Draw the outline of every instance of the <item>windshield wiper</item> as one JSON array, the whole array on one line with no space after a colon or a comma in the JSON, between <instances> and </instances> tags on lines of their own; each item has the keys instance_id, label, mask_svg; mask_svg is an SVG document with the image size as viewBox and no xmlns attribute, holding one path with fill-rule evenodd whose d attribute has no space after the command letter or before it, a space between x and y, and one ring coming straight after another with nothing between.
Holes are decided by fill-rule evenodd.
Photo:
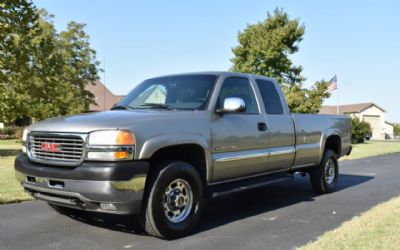
<instances>
[{"instance_id":1,"label":"windshield wiper","mask_svg":"<svg viewBox=\"0 0 400 250\"><path fill-rule=\"evenodd\" d=\"M176 109L166 104L154 103L144 103L140 105L138 105L143 107L158 108L171 110L175 110Z\"/></svg>"},{"instance_id":2,"label":"windshield wiper","mask_svg":"<svg viewBox=\"0 0 400 250\"><path fill-rule=\"evenodd\" d=\"M116 105L112 107L111 110L125 110L132 109L134 108L128 105Z\"/></svg>"}]
</instances>

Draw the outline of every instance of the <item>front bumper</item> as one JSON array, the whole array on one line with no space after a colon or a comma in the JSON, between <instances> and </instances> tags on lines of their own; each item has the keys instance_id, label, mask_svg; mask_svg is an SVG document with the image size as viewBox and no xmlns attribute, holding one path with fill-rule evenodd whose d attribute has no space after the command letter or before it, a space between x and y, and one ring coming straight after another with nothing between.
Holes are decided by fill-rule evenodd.
<instances>
[{"instance_id":1,"label":"front bumper","mask_svg":"<svg viewBox=\"0 0 400 250\"><path fill-rule=\"evenodd\" d=\"M83 210L107 213L120 214L136 214L140 212L144 190L146 177L148 170L150 164L146 161L112 162L84 162L80 165L74 168L65 168L45 165L31 162L26 155L22 154L16 158L15 165L16 177L25 189L35 197L53 204Z\"/></svg>"}]
</instances>

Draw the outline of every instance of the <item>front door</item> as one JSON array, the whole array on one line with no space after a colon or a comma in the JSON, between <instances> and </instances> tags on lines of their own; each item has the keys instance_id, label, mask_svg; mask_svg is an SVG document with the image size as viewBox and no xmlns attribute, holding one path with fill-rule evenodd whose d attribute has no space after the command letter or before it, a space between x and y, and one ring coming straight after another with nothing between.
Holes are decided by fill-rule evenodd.
<instances>
[{"instance_id":1,"label":"front door","mask_svg":"<svg viewBox=\"0 0 400 250\"><path fill-rule=\"evenodd\" d=\"M221 115L216 115L211 118L211 124L213 163L213 181L216 182L226 179L238 178L262 173L266 170L268 158L268 149L267 151L268 139L265 124L265 120L264 116L260 114L259 108L256 100L253 87L247 78L239 77L227 77L221 87L216 105L216 109L222 107L225 98L232 97L238 97L244 100L247 109L243 112L237 113L228 113Z\"/></svg>"}]
</instances>

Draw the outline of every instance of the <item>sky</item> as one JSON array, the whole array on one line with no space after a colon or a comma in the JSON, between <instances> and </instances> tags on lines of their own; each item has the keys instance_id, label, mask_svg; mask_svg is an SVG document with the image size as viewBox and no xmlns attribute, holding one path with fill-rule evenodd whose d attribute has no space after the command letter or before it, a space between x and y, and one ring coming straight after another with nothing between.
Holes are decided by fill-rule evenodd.
<instances>
[{"instance_id":1,"label":"sky","mask_svg":"<svg viewBox=\"0 0 400 250\"><path fill-rule=\"evenodd\" d=\"M311 86L314 82L322 79L329 80L336 74L339 88L323 104L330 105L343 104L366 102L374 102L387 111L387 121L400 122L400 82L398 74L400 70L400 1L373 0L353 1L344 0L328 1L306 0L305 1L285 0L242 1L230 0L207 1L203 0L83 0L34 0L34 4L39 8L44 8L55 15L54 24L59 31L64 30L69 20L87 24L86 31L90 36L91 45L97 52L97 58L105 72L101 76L102 80L114 94L125 94L142 81L148 78L166 74L202 71L229 70L231 64L230 60L233 56L231 48L237 45L237 34L249 24L253 24L263 20L277 7L282 8L293 18L298 18L306 28L304 39L299 45L299 52L291 56L293 63L304 66L303 75L307 78L305 86Z\"/></svg>"}]
</instances>

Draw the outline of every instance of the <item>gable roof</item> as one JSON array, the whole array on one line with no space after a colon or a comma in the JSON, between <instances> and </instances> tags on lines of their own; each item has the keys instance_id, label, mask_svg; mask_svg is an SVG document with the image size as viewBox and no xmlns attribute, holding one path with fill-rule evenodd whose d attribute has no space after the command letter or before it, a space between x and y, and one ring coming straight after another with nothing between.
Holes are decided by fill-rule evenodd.
<instances>
[{"instance_id":1,"label":"gable roof","mask_svg":"<svg viewBox=\"0 0 400 250\"><path fill-rule=\"evenodd\" d=\"M104 84L97 80L92 84L87 84L85 88L92 93L95 97L95 101L97 105L91 104L89 108L90 111L99 111L110 110L114 104L120 101L124 96L122 95L114 95Z\"/></svg>"},{"instance_id":2,"label":"gable roof","mask_svg":"<svg viewBox=\"0 0 400 250\"><path fill-rule=\"evenodd\" d=\"M383 111L383 112L387 112L385 110L374 103L370 102L368 103L361 103L344 105L340 105L339 108L339 112L340 114L359 113L373 106L374 106ZM337 106L333 106L326 105L322 106L319 111L320 114L336 114L337 112Z\"/></svg>"}]
</instances>

